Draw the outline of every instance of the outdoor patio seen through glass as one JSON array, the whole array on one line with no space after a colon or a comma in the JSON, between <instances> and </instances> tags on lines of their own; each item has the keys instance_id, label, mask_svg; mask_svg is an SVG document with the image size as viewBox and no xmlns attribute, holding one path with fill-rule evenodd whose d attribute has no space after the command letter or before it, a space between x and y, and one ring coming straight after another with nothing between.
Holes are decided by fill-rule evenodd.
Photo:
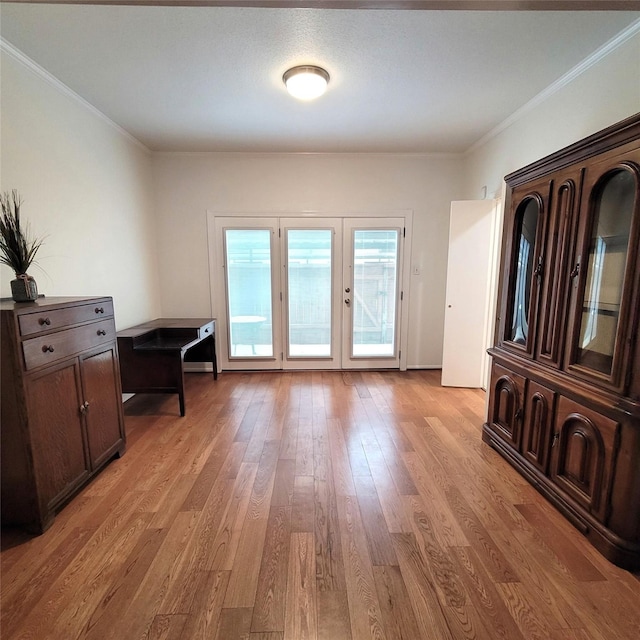
<instances>
[{"instance_id":1,"label":"outdoor patio seen through glass","mask_svg":"<svg viewBox=\"0 0 640 640\"><path fill-rule=\"evenodd\" d=\"M369 229L354 229L353 234L353 273L352 310L352 356L357 357L393 356L395 352L396 324L396 295L398 276L398 230L392 229L373 230Z\"/></svg>"},{"instance_id":2,"label":"outdoor patio seen through glass","mask_svg":"<svg viewBox=\"0 0 640 640\"><path fill-rule=\"evenodd\" d=\"M267 229L225 229L226 281L229 314L230 356L252 356L273 357L273 341L271 255L271 232Z\"/></svg>"},{"instance_id":3,"label":"outdoor patio seen through glass","mask_svg":"<svg viewBox=\"0 0 640 640\"><path fill-rule=\"evenodd\" d=\"M332 317L332 243L333 233L331 229L287 229L287 254L288 348L290 357L326 357L331 355Z\"/></svg>"}]
</instances>

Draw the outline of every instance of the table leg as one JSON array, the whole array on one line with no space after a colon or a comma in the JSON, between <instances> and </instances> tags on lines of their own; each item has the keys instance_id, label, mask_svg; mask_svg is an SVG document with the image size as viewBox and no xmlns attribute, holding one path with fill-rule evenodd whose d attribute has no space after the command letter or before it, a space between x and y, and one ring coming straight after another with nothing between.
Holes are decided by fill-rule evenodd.
<instances>
[{"instance_id":1,"label":"table leg","mask_svg":"<svg viewBox=\"0 0 640 640\"><path fill-rule=\"evenodd\" d=\"M217 361L215 345L215 339L213 335L210 339L210 346L211 358L213 369L213 374L214 380L217 380L218 375L217 372Z\"/></svg>"},{"instance_id":2,"label":"table leg","mask_svg":"<svg viewBox=\"0 0 640 640\"><path fill-rule=\"evenodd\" d=\"M178 390L180 411L180 415L184 417L186 412L185 407L184 382L184 353L181 353L179 358L177 360L179 370L176 377L178 385Z\"/></svg>"}]
</instances>

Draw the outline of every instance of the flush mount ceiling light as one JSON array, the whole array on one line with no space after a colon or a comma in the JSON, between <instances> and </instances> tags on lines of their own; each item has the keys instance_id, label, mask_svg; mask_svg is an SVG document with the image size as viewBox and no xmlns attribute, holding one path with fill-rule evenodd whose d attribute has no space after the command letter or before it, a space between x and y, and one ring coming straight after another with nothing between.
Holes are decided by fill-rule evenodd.
<instances>
[{"instance_id":1,"label":"flush mount ceiling light","mask_svg":"<svg viewBox=\"0 0 640 640\"><path fill-rule=\"evenodd\" d=\"M289 93L294 97L303 100L312 100L322 95L326 90L330 77L328 72L324 69L316 66L308 65L303 65L294 67L286 71L283 76L283 80Z\"/></svg>"}]
</instances>

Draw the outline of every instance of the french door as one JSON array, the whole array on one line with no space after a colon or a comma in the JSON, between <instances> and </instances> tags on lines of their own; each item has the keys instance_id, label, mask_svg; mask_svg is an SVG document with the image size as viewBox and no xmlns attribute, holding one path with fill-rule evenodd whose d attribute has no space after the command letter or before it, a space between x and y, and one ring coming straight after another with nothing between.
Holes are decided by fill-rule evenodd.
<instances>
[{"instance_id":1,"label":"french door","mask_svg":"<svg viewBox=\"0 0 640 640\"><path fill-rule=\"evenodd\" d=\"M247 369L308 369L399 368L405 218L235 217L215 217L214 280L220 357L223 368L234 370Z\"/></svg>"}]
</instances>

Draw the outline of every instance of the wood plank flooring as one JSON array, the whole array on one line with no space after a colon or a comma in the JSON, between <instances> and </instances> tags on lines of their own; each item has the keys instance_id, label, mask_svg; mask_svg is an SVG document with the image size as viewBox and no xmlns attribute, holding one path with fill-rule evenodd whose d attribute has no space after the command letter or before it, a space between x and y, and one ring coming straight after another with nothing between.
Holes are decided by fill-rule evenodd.
<instances>
[{"instance_id":1,"label":"wood plank flooring","mask_svg":"<svg viewBox=\"0 0 640 640\"><path fill-rule=\"evenodd\" d=\"M179 418L177 396L137 396L125 405L128 444L125 456L114 461L60 512L50 530L32 539L18 532L4 531L1 559L1 639L230 640L465 640L637 640L640 636L640 579L606 561L516 472L480 439L485 400L481 391L441 388L439 371L405 372L313 372L223 373L215 383L207 374L187 374L187 416Z\"/></svg>"}]
</instances>

